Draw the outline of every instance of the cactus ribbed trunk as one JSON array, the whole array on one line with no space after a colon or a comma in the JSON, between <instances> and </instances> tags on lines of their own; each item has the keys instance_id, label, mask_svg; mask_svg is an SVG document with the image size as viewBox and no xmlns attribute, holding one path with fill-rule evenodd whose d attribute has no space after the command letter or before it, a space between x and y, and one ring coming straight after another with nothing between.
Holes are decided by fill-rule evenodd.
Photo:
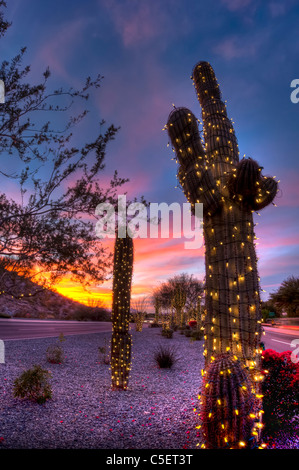
<instances>
[{"instance_id":1,"label":"cactus ribbed trunk","mask_svg":"<svg viewBox=\"0 0 299 470\"><path fill-rule=\"evenodd\" d=\"M112 389L127 390L131 363L131 336L129 333L130 310L131 287L133 267L133 239L127 235L126 239L117 237L115 242L114 257L113 284L112 317L111 363L111 371Z\"/></svg>"},{"instance_id":2,"label":"cactus ribbed trunk","mask_svg":"<svg viewBox=\"0 0 299 470\"><path fill-rule=\"evenodd\" d=\"M160 302L158 299L155 299L154 303L155 313L155 317L154 322L158 324L159 323L160 315L160 311L161 307Z\"/></svg>"},{"instance_id":3,"label":"cactus ribbed trunk","mask_svg":"<svg viewBox=\"0 0 299 470\"><path fill-rule=\"evenodd\" d=\"M185 307L186 301L186 292L184 291L182 286L178 285L179 286L176 286L173 298L173 305L175 312L175 322L177 326L184 327L186 323Z\"/></svg>"},{"instance_id":4,"label":"cactus ribbed trunk","mask_svg":"<svg viewBox=\"0 0 299 470\"><path fill-rule=\"evenodd\" d=\"M251 382L244 365L236 357L228 353L227 354L219 355L216 360L212 361L207 368L204 378L204 391L202 399L202 411L203 431L206 442L206 448L241 448L247 446L253 435L258 435L259 420L256 411L258 407L258 402L251 390Z\"/></svg>"},{"instance_id":5,"label":"cactus ribbed trunk","mask_svg":"<svg viewBox=\"0 0 299 470\"><path fill-rule=\"evenodd\" d=\"M175 108L169 115L167 128L180 165L178 175L180 183L188 200L194 208L194 203L203 203L206 277L205 302L206 315L204 320L205 334L205 367L228 352L235 356L254 373L258 372L260 355L259 345L261 332L260 291L256 257L253 212L267 206L274 198L277 191L277 182L272 178L263 177L257 163L250 159L239 160L239 154L237 141L232 124L227 116L226 107L221 98L219 87L212 67L206 62L201 62L193 69L193 79L202 112L205 146L202 146L196 118L187 108Z\"/></svg>"}]
</instances>

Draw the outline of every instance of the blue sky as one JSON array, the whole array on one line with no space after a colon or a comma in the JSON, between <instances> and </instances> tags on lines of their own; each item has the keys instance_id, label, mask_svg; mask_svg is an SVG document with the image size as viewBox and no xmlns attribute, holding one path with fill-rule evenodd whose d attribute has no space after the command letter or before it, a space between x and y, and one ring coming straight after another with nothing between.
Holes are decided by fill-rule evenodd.
<instances>
[{"instance_id":1,"label":"blue sky","mask_svg":"<svg viewBox=\"0 0 299 470\"><path fill-rule=\"evenodd\" d=\"M121 128L115 140L108 148L105 177L117 169L120 175L131 179L126 188L130 197L143 195L151 202L185 202L184 194L176 187L176 166L171 149L167 148L168 136L162 130L173 104L190 108L198 118L202 116L190 76L197 61L208 60L214 68L227 108L229 117L233 118L241 156L245 154L257 160L264 168L263 173L278 176L281 190L276 201L277 207L271 205L261 212L261 217L254 217L259 224L256 228L261 286L266 291L264 298L290 275L299 275L298 214L299 188L298 179L299 169L298 146L299 105L290 101L290 82L299 76L298 60L299 46L298 28L299 8L295 0L278 1L252 0L222 0L211 2L196 0L75 0L71 2L52 0L9 0L7 16L13 23L1 45L2 59L14 56L22 46L27 46L26 63L31 64L31 78L36 82L48 65L52 73L51 84L78 87L88 75L94 76L99 73L105 77L101 89L92 96L91 111L84 131L78 140L98 131L98 122L103 118ZM187 254L180 240L159 240L154 243L136 243L135 292L144 293L159 281L179 272L186 271L201 279L204 275L203 251Z\"/></svg>"}]
</instances>

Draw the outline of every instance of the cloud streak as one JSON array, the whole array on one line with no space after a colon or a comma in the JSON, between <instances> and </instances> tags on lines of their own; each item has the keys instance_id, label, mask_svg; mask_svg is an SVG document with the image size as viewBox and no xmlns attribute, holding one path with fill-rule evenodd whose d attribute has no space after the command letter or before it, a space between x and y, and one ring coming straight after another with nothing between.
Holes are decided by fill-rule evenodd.
<instances>
[{"instance_id":1,"label":"cloud streak","mask_svg":"<svg viewBox=\"0 0 299 470\"><path fill-rule=\"evenodd\" d=\"M152 40L161 37L164 33L167 23L167 17L160 5L154 2L147 3L134 0L120 2L113 0L107 0L104 3L113 22L116 31L121 38L123 44L125 48L135 47L135 48Z\"/></svg>"}]
</instances>

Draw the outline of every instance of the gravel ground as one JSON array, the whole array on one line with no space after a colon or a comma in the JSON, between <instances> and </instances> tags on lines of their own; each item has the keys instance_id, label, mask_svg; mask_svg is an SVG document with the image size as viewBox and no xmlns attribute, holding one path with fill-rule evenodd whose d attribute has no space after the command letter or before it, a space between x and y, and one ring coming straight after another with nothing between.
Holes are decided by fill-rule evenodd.
<instances>
[{"instance_id":1,"label":"gravel ground","mask_svg":"<svg viewBox=\"0 0 299 470\"><path fill-rule=\"evenodd\" d=\"M110 366L105 364L97 350L112 336L108 333L100 333L72 336L65 336L65 341L61 343L65 354L65 361L61 364L49 364L46 359L46 348L52 344L59 344L58 338L51 338L11 341L5 341L5 364L0 364L0 448L15 449L199 449L202 443L200 432L196 427L200 424L198 416L198 395L201 385L201 369L203 368L202 341L189 342L191 340L175 331L173 339L162 338L160 329L144 328L142 332L131 331L133 340L133 357L131 374L128 391L110 391ZM37 363L51 372L52 398L42 405L12 397L13 381L21 372ZM154 351L159 344L170 345L177 349L177 355L181 359L170 369L159 369L153 359ZM271 443L270 448L299 448L298 428L287 435L284 433Z\"/></svg>"},{"instance_id":2,"label":"gravel ground","mask_svg":"<svg viewBox=\"0 0 299 470\"><path fill-rule=\"evenodd\" d=\"M73 336L65 336L65 340L62 344L66 358L62 364L49 364L46 359L46 350L49 345L59 343L57 338L34 339L36 340L5 341L5 364L0 364L0 447L15 449L79 449L195 449L200 442L199 431L195 428L199 424L196 408L198 404L197 396L201 385L201 370L203 366L202 349L202 341L190 342L190 339L176 332L172 340L162 337L160 329L144 328L142 332L132 331L133 343L132 349L133 355L131 374L128 391L110 391L110 366L103 363L98 352L98 346L104 346L105 337L109 342L111 334L101 333ZM53 397L42 405L13 397L12 389L14 380L21 372L37 363L51 372ZM167 344L177 348L177 355L182 358L170 369L159 369L154 362L153 357L157 344Z\"/></svg>"}]
</instances>

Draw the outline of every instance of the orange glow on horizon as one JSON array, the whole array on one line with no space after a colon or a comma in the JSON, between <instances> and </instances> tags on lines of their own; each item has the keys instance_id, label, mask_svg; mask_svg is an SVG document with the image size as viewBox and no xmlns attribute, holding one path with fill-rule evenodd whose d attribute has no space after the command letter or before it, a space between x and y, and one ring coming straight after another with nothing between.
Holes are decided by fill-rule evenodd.
<instances>
[{"instance_id":1,"label":"orange glow on horizon","mask_svg":"<svg viewBox=\"0 0 299 470\"><path fill-rule=\"evenodd\" d=\"M93 288L85 289L78 283L73 282L65 277L58 283L54 287L56 292L72 300L79 302L88 306L90 301L94 301L98 300L102 302L104 307L110 309L112 300L112 293L111 289L101 287L96 290Z\"/></svg>"},{"instance_id":2,"label":"orange glow on horizon","mask_svg":"<svg viewBox=\"0 0 299 470\"><path fill-rule=\"evenodd\" d=\"M164 239L160 238L148 240L138 238L134 240L134 260L132 286L132 301L143 298L147 298L147 305L151 305L150 298L154 288L171 277L179 273L186 272L190 272L190 266L193 266L193 273L195 277L202 279L204 275L204 247L195 250L184 249L184 239ZM101 301L104 308L111 309L112 305L112 279L106 281L85 289L78 283L65 276L53 286L53 290L67 298L83 304L89 305L97 300ZM113 253L114 239L107 239L103 241L109 251ZM153 311L153 307L149 306L148 311ZM44 272L43 276L48 277ZM37 282L38 276L35 277Z\"/></svg>"},{"instance_id":3,"label":"orange glow on horizon","mask_svg":"<svg viewBox=\"0 0 299 470\"><path fill-rule=\"evenodd\" d=\"M177 273L189 271L190 262L196 260L194 272L195 277L202 279L204 274L204 247L197 250L184 250L184 240L162 239L142 239L134 239L134 261L132 287L132 301L143 298L147 298L147 304L150 305L150 299L153 289L161 283ZM55 290L59 293L78 302L86 304L91 300L101 300L106 308L111 309L112 305L112 279L87 290L86 292L79 283L74 283L70 279L64 278L55 286ZM114 240L108 239L103 242L108 245L109 250L113 251ZM148 311L153 311L153 307L149 306Z\"/></svg>"}]
</instances>

